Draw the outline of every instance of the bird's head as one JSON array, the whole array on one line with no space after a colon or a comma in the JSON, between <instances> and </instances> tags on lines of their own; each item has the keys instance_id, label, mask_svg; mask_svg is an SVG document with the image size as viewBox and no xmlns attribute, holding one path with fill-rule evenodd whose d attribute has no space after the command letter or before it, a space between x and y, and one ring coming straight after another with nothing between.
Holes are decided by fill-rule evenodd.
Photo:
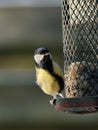
<instances>
[{"instance_id":1,"label":"bird's head","mask_svg":"<svg viewBox=\"0 0 98 130\"><path fill-rule=\"evenodd\" d=\"M39 48L37 48L34 52L34 60L37 67L43 68L49 70L50 69L51 71L52 67L52 58L50 53L48 49L43 47Z\"/></svg>"}]
</instances>

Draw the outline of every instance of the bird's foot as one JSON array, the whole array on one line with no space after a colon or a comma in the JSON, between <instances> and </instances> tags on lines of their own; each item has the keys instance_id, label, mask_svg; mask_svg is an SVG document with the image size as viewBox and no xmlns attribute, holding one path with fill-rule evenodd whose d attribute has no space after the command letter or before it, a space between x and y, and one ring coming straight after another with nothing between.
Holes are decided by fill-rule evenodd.
<instances>
[{"instance_id":1,"label":"bird's foot","mask_svg":"<svg viewBox=\"0 0 98 130\"><path fill-rule=\"evenodd\" d=\"M54 106L56 102L56 99L51 99L50 102L51 105Z\"/></svg>"},{"instance_id":2,"label":"bird's foot","mask_svg":"<svg viewBox=\"0 0 98 130\"><path fill-rule=\"evenodd\" d=\"M57 104L56 103L56 99L60 99L65 97L60 93L60 94L55 95L54 94L53 99L50 100L50 104L53 105Z\"/></svg>"}]
</instances>

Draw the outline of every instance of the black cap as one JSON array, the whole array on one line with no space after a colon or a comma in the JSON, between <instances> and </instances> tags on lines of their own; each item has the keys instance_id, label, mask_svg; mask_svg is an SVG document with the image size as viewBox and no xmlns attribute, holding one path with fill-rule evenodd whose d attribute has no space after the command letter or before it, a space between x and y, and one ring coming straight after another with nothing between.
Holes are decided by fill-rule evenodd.
<instances>
[{"instance_id":1,"label":"black cap","mask_svg":"<svg viewBox=\"0 0 98 130\"><path fill-rule=\"evenodd\" d=\"M34 55L39 54L44 54L49 52L49 50L45 47L40 47L42 48L38 48L34 51Z\"/></svg>"}]
</instances>

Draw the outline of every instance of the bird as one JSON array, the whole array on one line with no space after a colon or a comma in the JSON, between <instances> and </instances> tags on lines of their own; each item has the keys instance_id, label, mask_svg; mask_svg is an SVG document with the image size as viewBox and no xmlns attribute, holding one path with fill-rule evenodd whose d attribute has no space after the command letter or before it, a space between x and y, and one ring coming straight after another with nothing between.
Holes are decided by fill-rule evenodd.
<instances>
[{"instance_id":1,"label":"bird","mask_svg":"<svg viewBox=\"0 0 98 130\"><path fill-rule=\"evenodd\" d=\"M50 103L53 105L55 101L56 98L64 98L63 94L62 93L63 89L64 91L64 83L63 74L61 69L57 63L52 59L52 56L49 50L45 47L41 47L36 49L35 48L34 55L35 68L36 74L36 82L37 84L45 94L52 96L53 96L53 100L50 100Z\"/></svg>"}]
</instances>

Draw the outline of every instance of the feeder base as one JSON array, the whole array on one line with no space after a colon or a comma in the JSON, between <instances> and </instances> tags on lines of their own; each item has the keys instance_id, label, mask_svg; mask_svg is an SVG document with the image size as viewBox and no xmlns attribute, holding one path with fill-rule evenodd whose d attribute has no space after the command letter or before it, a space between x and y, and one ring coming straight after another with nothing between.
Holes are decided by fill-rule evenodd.
<instances>
[{"instance_id":1,"label":"feeder base","mask_svg":"<svg viewBox=\"0 0 98 130\"><path fill-rule=\"evenodd\" d=\"M64 112L71 113L81 114L92 113L98 112L98 96L93 96L95 97L87 97L73 98L69 98L55 99L55 106L54 104L55 109L60 110Z\"/></svg>"}]
</instances>

